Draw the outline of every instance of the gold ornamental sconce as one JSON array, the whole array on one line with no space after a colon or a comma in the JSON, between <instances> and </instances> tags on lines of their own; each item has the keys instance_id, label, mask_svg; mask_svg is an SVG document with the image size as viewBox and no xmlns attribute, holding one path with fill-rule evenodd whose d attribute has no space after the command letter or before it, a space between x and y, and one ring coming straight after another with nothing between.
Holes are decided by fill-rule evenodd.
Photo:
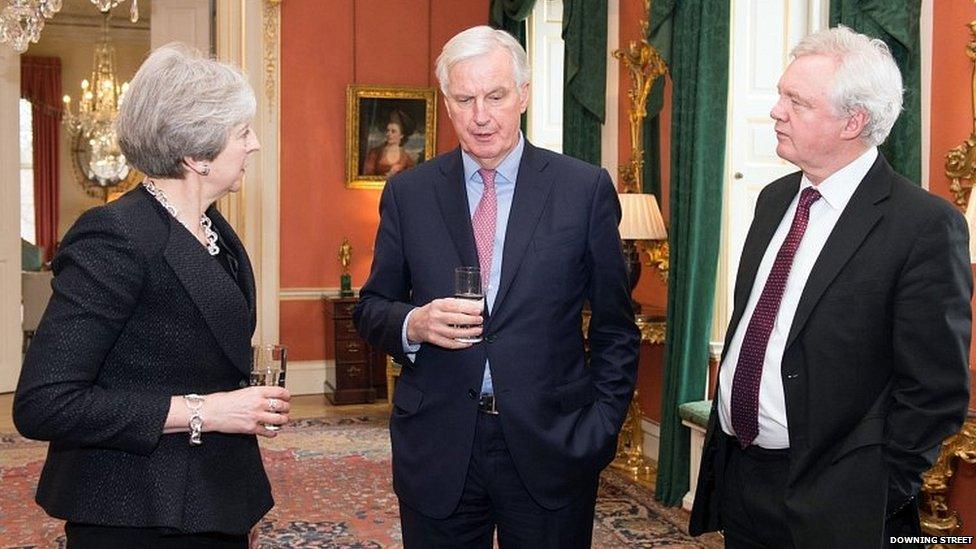
<instances>
[{"instance_id":1,"label":"gold ornamental sconce","mask_svg":"<svg viewBox=\"0 0 976 549\"><path fill-rule=\"evenodd\" d=\"M643 144L642 127L646 114L646 102L654 80L666 74L667 66L660 53L647 42L648 21L639 21L641 39L629 42L627 48L614 51L613 55L627 68L631 78L629 119L632 148L630 160L620 168L620 188L621 220L619 228L628 272L628 282L631 294L639 278L641 262L637 243L642 242L651 259L650 265L657 267L662 277L667 278L668 268L668 245L666 229L655 195L643 193ZM615 458L611 465L642 485L651 486L655 468L643 451L643 432L641 421L644 416L639 403L638 392L636 388L620 433ZM643 341L652 344L664 344L666 327L665 322L650 322L640 315L640 304L631 299ZM645 13L650 13L650 0L644 2Z\"/></svg>"},{"instance_id":2,"label":"gold ornamental sconce","mask_svg":"<svg viewBox=\"0 0 976 549\"><path fill-rule=\"evenodd\" d=\"M640 257L639 244L648 255L646 265L655 267L663 279L667 280L669 265L669 250L666 230L656 198L652 195L642 193L644 156L643 137L643 122L647 115L646 104L654 80L667 74L667 66L662 56L647 40L648 22L643 20L639 22L641 39L630 41L626 48L614 51L613 56L627 68L631 81L631 86L627 93L629 100L629 121L632 150L629 161L619 168L622 217L620 228L624 249L631 275L631 290L635 286L640 273ZM650 0L644 2L645 13L650 13Z\"/></svg>"},{"instance_id":3,"label":"gold ornamental sconce","mask_svg":"<svg viewBox=\"0 0 976 549\"><path fill-rule=\"evenodd\" d=\"M968 24L973 37L966 45L966 54L974 64L974 69L971 84L971 91L973 131L963 143L949 151L946 157L945 172L950 181L950 191L953 195L955 204L961 209L965 211L976 174L976 19Z\"/></svg>"}]
</instances>

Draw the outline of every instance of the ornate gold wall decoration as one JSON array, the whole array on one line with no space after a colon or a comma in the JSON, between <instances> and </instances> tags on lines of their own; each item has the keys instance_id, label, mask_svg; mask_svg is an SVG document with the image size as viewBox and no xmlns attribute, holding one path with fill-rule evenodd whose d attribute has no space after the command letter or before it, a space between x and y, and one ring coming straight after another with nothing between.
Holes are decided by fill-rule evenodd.
<instances>
[{"instance_id":1,"label":"ornate gold wall decoration","mask_svg":"<svg viewBox=\"0 0 976 549\"><path fill-rule=\"evenodd\" d=\"M265 72L265 92L268 103L269 110L275 108L277 85L278 43L280 7L283 0L264 0L263 23L264 64Z\"/></svg>"},{"instance_id":2,"label":"ornate gold wall decoration","mask_svg":"<svg viewBox=\"0 0 976 549\"><path fill-rule=\"evenodd\" d=\"M627 68L631 78L632 84L627 94L630 100L630 109L629 116L632 151L630 160L619 168L621 179L621 192L643 192L643 120L647 117L646 105L648 96L654 81L667 73L667 66L662 56L647 40L648 22L643 20L639 22L641 40L630 41L627 48L614 51L613 56ZM649 13L650 0L644 2L645 13Z\"/></svg>"},{"instance_id":3,"label":"ornate gold wall decoration","mask_svg":"<svg viewBox=\"0 0 976 549\"><path fill-rule=\"evenodd\" d=\"M971 415L965 423L959 433L948 438L944 441L937 459L932 468L924 474L921 492L920 518L923 531L933 536L950 536L961 535L962 524L958 513L949 507L948 500L951 480L960 461L976 466L976 416Z\"/></svg>"},{"instance_id":4,"label":"ornate gold wall decoration","mask_svg":"<svg viewBox=\"0 0 976 549\"><path fill-rule=\"evenodd\" d=\"M962 209L966 209L967 202L976 176L976 19L968 24L973 37L966 45L966 55L972 60L974 67L971 85L971 98L973 102L973 110L970 114L973 118L973 132L963 143L950 151L946 156L945 172L950 179L950 190L954 197L955 204Z\"/></svg>"},{"instance_id":5,"label":"ornate gold wall decoration","mask_svg":"<svg viewBox=\"0 0 976 549\"><path fill-rule=\"evenodd\" d=\"M652 320L642 314L636 318L637 325L640 331L642 343L648 343L654 345L664 345L666 338L666 322L662 320Z\"/></svg>"}]
</instances>

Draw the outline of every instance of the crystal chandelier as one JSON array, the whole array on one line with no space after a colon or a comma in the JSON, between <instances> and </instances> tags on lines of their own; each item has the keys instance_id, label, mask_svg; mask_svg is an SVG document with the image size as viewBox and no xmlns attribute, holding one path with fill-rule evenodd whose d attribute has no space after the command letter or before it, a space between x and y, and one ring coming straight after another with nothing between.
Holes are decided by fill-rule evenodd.
<instances>
[{"instance_id":1,"label":"crystal chandelier","mask_svg":"<svg viewBox=\"0 0 976 549\"><path fill-rule=\"evenodd\" d=\"M115 72L115 50L109 40L108 27L109 14L106 10L102 27L103 37L95 46L91 80L83 80L77 113L72 112L70 95L64 95L64 116L62 120L68 131L86 143L89 151L88 178L102 187L111 187L124 180L130 172L124 156L119 148L113 124L128 86L128 82L120 84Z\"/></svg>"},{"instance_id":2,"label":"crystal chandelier","mask_svg":"<svg viewBox=\"0 0 976 549\"><path fill-rule=\"evenodd\" d=\"M8 4L0 12L0 43L7 43L19 54L25 53L30 43L37 43L46 20L51 18L62 8L63 0L9 0ZM90 0L104 14L125 0ZM138 0L130 0L130 19L134 24L139 19Z\"/></svg>"},{"instance_id":3,"label":"crystal chandelier","mask_svg":"<svg viewBox=\"0 0 976 549\"><path fill-rule=\"evenodd\" d=\"M0 43L7 43L19 54L25 53L29 44L38 42L46 19L50 18L62 8L62 0L12 0L9 4L0 11Z\"/></svg>"}]
</instances>

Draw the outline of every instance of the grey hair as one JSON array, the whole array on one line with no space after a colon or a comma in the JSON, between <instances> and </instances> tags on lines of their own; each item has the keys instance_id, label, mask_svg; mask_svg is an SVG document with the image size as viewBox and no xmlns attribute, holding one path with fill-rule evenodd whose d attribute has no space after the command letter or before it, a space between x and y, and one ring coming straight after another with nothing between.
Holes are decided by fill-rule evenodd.
<instances>
[{"instance_id":1,"label":"grey hair","mask_svg":"<svg viewBox=\"0 0 976 549\"><path fill-rule=\"evenodd\" d=\"M807 55L820 55L834 57L838 62L833 85L829 97L837 114L847 114L859 111L865 112L868 118L861 135L861 140L869 145L876 146L884 142L902 110L903 102L903 87L901 73L887 45L881 39L874 39L842 26L807 35L792 51L792 57L797 58Z\"/></svg>"},{"instance_id":2,"label":"grey hair","mask_svg":"<svg viewBox=\"0 0 976 549\"><path fill-rule=\"evenodd\" d=\"M123 99L115 125L120 147L130 164L150 176L180 179L184 177L184 157L211 161L222 151L233 128L252 119L257 108L254 93L241 71L232 65L207 58L199 51L184 44L174 42L154 50L135 74Z\"/></svg>"},{"instance_id":3,"label":"grey hair","mask_svg":"<svg viewBox=\"0 0 976 549\"><path fill-rule=\"evenodd\" d=\"M504 31L483 25L467 29L452 37L444 46L436 61L435 74L439 82L442 93L447 96L449 83L449 71L456 63L491 52L498 48L505 50L511 58L516 87L520 89L525 84L529 82L530 76L530 69L525 49L518 43L512 35Z\"/></svg>"}]
</instances>

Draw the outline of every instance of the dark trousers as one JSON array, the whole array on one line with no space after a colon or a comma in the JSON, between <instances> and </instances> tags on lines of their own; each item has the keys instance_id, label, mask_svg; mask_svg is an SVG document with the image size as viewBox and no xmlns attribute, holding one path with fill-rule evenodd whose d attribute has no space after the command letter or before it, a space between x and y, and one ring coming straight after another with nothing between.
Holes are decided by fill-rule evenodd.
<instances>
[{"instance_id":1,"label":"dark trousers","mask_svg":"<svg viewBox=\"0 0 976 549\"><path fill-rule=\"evenodd\" d=\"M789 463L789 450L767 450L754 446L741 449L736 439L730 439L730 449L724 477L721 514L724 528L725 546L729 549L788 549L794 547L785 512L785 500Z\"/></svg>"},{"instance_id":2,"label":"dark trousers","mask_svg":"<svg viewBox=\"0 0 976 549\"><path fill-rule=\"evenodd\" d=\"M591 479L572 502L563 508L551 510L539 506L531 497L519 477L506 444L498 416L479 412L473 450L459 506L452 515L444 519L430 518L400 502L400 510L404 547L408 549L458 548L491 548L496 526L500 548L556 548L561 549L590 548L591 542L598 477Z\"/></svg>"},{"instance_id":3,"label":"dark trousers","mask_svg":"<svg viewBox=\"0 0 976 549\"><path fill-rule=\"evenodd\" d=\"M248 536L212 533L204 534L185 534L158 528L139 528L92 525L69 522L65 525L67 549L191 549L195 548L220 549L248 549Z\"/></svg>"}]
</instances>

